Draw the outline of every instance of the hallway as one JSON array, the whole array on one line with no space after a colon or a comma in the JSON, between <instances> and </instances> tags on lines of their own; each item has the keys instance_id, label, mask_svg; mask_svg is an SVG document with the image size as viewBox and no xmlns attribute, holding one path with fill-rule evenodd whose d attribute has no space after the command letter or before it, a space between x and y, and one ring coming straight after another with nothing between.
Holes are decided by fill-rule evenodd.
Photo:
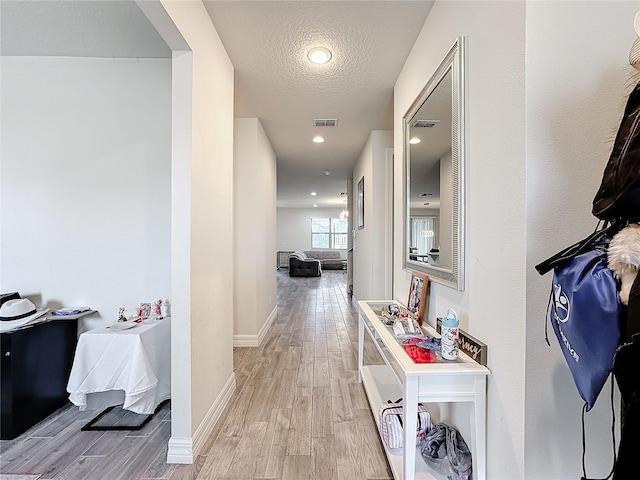
<instances>
[{"instance_id":1,"label":"hallway","mask_svg":"<svg viewBox=\"0 0 640 480\"><path fill-rule=\"evenodd\" d=\"M357 314L346 292L346 276L340 271L325 271L321 277L291 279L285 269L278 273L278 315L260 348L236 348L234 359L237 384L236 393L213 434L197 479L275 479L300 480L307 479L330 480L385 479L392 478L387 466L363 389L357 382ZM375 348L370 344L366 354L375 358Z\"/></svg>"},{"instance_id":2,"label":"hallway","mask_svg":"<svg viewBox=\"0 0 640 480\"><path fill-rule=\"evenodd\" d=\"M342 480L387 479L391 478L362 386L357 383L357 314L346 291L346 275L341 271L327 271L319 278L290 278L286 269L278 272L278 292L277 315L260 348L234 348L234 367L237 385L235 393L194 465L168 465L164 463L170 431L170 412L166 405L141 432L80 432L79 428L96 413L79 412L72 406L65 407L15 440L1 442L1 479L126 480L158 479L185 480L223 479ZM365 344L366 363L381 363L373 344Z\"/></svg>"}]
</instances>

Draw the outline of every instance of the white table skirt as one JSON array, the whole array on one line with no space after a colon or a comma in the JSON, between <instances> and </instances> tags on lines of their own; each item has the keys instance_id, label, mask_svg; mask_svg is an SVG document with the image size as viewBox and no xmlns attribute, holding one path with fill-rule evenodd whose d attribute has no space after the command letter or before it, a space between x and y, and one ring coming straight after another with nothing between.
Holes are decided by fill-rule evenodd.
<instances>
[{"instance_id":1,"label":"white table skirt","mask_svg":"<svg viewBox=\"0 0 640 480\"><path fill-rule=\"evenodd\" d=\"M69 400L83 410L123 404L122 408L141 414L152 414L160 403L170 397L171 350L170 345L170 318L138 325L132 329L118 331L104 327L91 330L80 335L67 389L70 394Z\"/></svg>"}]
</instances>

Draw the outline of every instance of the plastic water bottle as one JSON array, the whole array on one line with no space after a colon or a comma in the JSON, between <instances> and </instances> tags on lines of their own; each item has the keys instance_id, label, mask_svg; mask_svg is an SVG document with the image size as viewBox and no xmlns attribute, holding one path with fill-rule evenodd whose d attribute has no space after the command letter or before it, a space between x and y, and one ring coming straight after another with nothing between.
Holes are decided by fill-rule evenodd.
<instances>
[{"instance_id":1,"label":"plastic water bottle","mask_svg":"<svg viewBox=\"0 0 640 480\"><path fill-rule=\"evenodd\" d=\"M452 309L448 309L445 316L442 321L441 332L441 353L443 358L449 360L454 360L458 358L459 340L458 332L459 322L456 312Z\"/></svg>"}]
</instances>

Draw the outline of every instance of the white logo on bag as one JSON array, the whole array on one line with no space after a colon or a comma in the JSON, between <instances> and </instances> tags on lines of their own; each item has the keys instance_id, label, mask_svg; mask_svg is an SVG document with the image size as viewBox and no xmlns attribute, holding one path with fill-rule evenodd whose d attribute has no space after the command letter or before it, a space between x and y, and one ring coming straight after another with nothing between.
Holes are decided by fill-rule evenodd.
<instances>
[{"instance_id":1,"label":"white logo on bag","mask_svg":"<svg viewBox=\"0 0 640 480\"><path fill-rule=\"evenodd\" d=\"M557 321L561 323L565 323L569 320L570 314L570 308L569 301L567 295L563 293L560 285L554 285L554 313Z\"/></svg>"},{"instance_id":2,"label":"white logo on bag","mask_svg":"<svg viewBox=\"0 0 640 480\"><path fill-rule=\"evenodd\" d=\"M567 349L572 358L577 362L579 362L580 356L572 347L570 343L562 329L562 324L566 323L570 318L570 303L567 295L562 292L562 288L560 284L553 284L553 297L549 303L549 309L553 315L553 320L555 320L558 326L558 329L562 342Z\"/></svg>"}]
</instances>

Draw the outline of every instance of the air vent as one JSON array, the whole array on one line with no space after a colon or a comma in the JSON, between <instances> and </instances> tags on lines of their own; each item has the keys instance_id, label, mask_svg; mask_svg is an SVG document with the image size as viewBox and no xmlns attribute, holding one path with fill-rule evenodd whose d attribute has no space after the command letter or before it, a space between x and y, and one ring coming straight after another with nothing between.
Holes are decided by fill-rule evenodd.
<instances>
[{"instance_id":1,"label":"air vent","mask_svg":"<svg viewBox=\"0 0 640 480\"><path fill-rule=\"evenodd\" d=\"M337 126L337 119L314 119L313 122L315 127L333 127Z\"/></svg>"},{"instance_id":2,"label":"air vent","mask_svg":"<svg viewBox=\"0 0 640 480\"><path fill-rule=\"evenodd\" d=\"M417 120L414 125L414 127L419 128L431 128L440 123L440 120Z\"/></svg>"}]
</instances>

